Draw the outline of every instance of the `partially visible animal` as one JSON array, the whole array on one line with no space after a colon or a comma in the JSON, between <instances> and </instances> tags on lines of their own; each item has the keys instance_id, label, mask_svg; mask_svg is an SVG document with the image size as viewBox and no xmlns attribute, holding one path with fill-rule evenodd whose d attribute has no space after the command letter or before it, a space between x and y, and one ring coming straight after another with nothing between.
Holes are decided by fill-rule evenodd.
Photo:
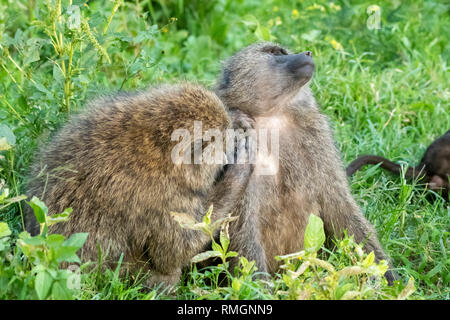
<instances>
[{"instance_id":1,"label":"partially visible animal","mask_svg":"<svg viewBox=\"0 0 450 320\"><path fill-rule=\"evenodd\" d=\"M405 177L411 179L415 179L428 185L430 189L442 194L443 199L448 200L449 183L450 175L450 129L442 136L436 139L426 150L418 166L408 167L405 173ZM400 176L402 169L400 165L380 156L372 155L362 155L350 163L346 170L347 176L353 175L356 171L360 170L363 166L371 164L372 165L380 164L380 167Z\"/></svg>"}]
</instances>

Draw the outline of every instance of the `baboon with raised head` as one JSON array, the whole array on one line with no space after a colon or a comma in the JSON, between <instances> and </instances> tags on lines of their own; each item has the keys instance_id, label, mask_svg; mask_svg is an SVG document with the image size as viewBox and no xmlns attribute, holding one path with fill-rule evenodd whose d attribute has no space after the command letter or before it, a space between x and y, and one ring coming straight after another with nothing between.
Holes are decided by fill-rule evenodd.
<instances>
[{"instance_id":1,"label":"baboon with raised head","mask_svg":"<svg viewBox=\"0 0 450 320\"><path fill-rule=\"evenodd\" d=\"M70 206L73 210L69 221L51 226L49 231L68 235L78 232L89 232L88 238L81 251L82 260L96 260L98 254L97 243L108 253L109 261L116 263L123 252L125 265L135 269L143 267L151 272L150 284L166 283L172 285L179 280L181 269L196 254L204 250L210 239L200 231L182 229L170 215L170 211L186 213L200 222L210 204L214 204L214 218L226 216L245 186L252 169L250 165L230 165L224 171L224 164L175 164L172 160L172 151L177 141L172 141L171 136L176 129L184 128L192 134L194 121L201 121L203 130L228 128L233 124L247 126L246 117L239 118L239 112L228 112L215 94L197 85L182 84L162 86L138 93L117 96L95 101L84 111L70 120L42 150L33 164L27 188L28 195L38 197L46 203L51 214L61 212ZM31 234L39 233L39 225L30 209L27 213L26 228ZM241 145L236 153L245 154L245 147Z\"/></svg>"},{"instance_id":2,"label":"baboon with raised head","mask_svg":"<svg viewBox=\"0 0 450 320\"><path fill-rule=\"evenodd\" d=\"M279 266L273 256L296 252L303 248L303 237L310 213L321 217L327 234L342 235L344 229L354 236L356 241L364 244L364 248L367 252L374 251L377 261L387 258L377 238L374 228L365 218L350 192L344 168L339 154L335 146L327 117L320 112L308 84L313 74L315 68L311 52L293 54L278 45L270 43L258 43L245 48L233 56L225 64L215 92L230 110L239 110L253 118L255 129L277 129L279 136L279 158L258 158L245 191L233 210L233 214L240 218L230 225L231 248L238 251L249 259L255 260L260 271L275 272ZM275 166L279 169L273 175L262 175L257 173L261 167ZM385 276L391 284L396 274L389 270Z\"/></svg>"}]
</instances>

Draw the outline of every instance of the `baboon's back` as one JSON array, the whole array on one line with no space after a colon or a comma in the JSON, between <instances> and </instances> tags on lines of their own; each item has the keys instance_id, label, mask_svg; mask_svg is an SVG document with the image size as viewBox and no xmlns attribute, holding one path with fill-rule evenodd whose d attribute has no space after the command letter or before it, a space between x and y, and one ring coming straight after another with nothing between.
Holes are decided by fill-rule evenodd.
<instances>
[{"instance_id":1,"label":"baboon's back","mask_svg":"<svg viewBox=\"0 0 450 320\"><path fill-rule=\"evenodd\" d=\"M230 122L223 105L214 94L198 86L186 85L162 87L130 95L122 95L95 101L89 105L85 111L71 119L40 152L33 165L27 189L28 197L37 196L47 204L50 214L58 213L71 206L73 210L69 221L52 226L52 231L69 235L75 232L90 232L84 250L85 256L92 259L95 254L97 241L109 246L110 250L119 254L125 251L132 255L146 249L151 256L152 249L144 248L148 242L156 245L176 246L179 237L192 238L194 246L199 235L192 231L170 232L177 227L168 214L169 210L197 215L205 214L200 197L211 187L220 166L174 165L171 159L171 150L177 142L170 139L174 129L183 128L193 131L193 120L202 121L204 131L212 127L222 129L228 127ZM39 228L32 212L27 212L27 230L35 234Z\"/></svg>"}]
</instances>

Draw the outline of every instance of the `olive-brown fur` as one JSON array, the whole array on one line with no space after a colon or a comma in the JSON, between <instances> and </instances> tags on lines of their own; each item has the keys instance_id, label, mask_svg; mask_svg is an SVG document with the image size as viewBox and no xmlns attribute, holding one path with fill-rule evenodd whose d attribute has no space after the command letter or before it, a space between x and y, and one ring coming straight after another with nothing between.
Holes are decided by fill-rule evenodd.
<instances>
[{"instance_id":1,"label":"olive-brown fur","mask_svg":"<svg viewBox=\"0 0 450 320\"><path fill-rule=\"evenodd\" d=\"M354 235L356 241L364 244L364 248L367 252L374 251L377 260L388 259L377 238L374 228L365 218L350 192L345 171L338 151L335 146L328 118L321 113L308 85L312 73L313 63L305 56L311 56L310 51L295 56L279 46L271 43L258 43L242 50L229 59L224 65L222 74L216 89L218 95L230 110L238 109L254 119L256 130L276 126L279 130L279 169L275 175L257 175L258 167L262 164L257 163L244 193L232 213L240 218L230 226L231 247L250 259L255 260L260 271L277 272L279 265L274 256L296 252L304 248L304 234L310 213L322 217L327 235L342 236L344 229L350 235ZM387 278L391 282L396 276L389 271ZM299 70L292 70L293 65L298 66ZM299 63L292 63L296 58Z\"/></svg>"},{"instance_id":2,"label":"olive-brown fur","mask_svg":"<svg viewBox=\"0 0 450 320\"><path fill-rule=\"evenodd\" d=\"M123 252L126 265L133 269L142 268L153 272L152 283L165 282L172 285L178 281L182 267L196 254L203 250L210 239L200 231L182 229L168 213L172 211L189 214L199 222L210 205L214 203L214 217L218 218L228 213L231 205L246 183L249 172L249 166L230 167L224 174L222 165L192 164L175 165L171 159L171 152L177 141L171 141L171 134L177 128L187 128L192 134L194 121L202 121L203 131L213 127L222 130L231 126L231 120L223 104L214 93L196 85L181 84L163 86L132 94L120 95L94 101L82 112L71 119L42 150L34 162L27 189L29 196L37 196L46 203L51 214L61 212L70 206L73 210L69 221L51 226L49 231L68 235L78 232L89 232L88 238L81 252L82 260L96 260L98 253L97 244L108 253L109 261L115 264ZM34 235L40 230L31 210L27 212L26 227ZM223 174L221 181L216 182L217 177Z\"/></svg>"}]
</instances>

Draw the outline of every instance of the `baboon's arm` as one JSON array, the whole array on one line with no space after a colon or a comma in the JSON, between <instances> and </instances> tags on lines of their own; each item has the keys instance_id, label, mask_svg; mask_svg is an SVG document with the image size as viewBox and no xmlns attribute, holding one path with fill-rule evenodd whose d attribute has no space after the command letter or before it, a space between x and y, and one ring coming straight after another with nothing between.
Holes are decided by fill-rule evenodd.
<instances>
[{"instance_id":1,"label":"baboon's arm","mask_svg":"<svg viewBox=\"0 0 450 320\"><path fill-rule=\"evenodd\" d=\"M212 204L214 207L214 216L219 217L224 217L232 211L247 185L250 176L253 169L251 165L245 164L234 164L232 165L227 165L223 177L214 185L207 198L205 208Z\"/></svg>"},{"instance_id":2,"label":"baboon's arm","mask_svg":"<svg viewBox=\"0 0 450 320\"><path fill-rule=\"evenodd\" d=\"M238 219L230 223L230 250L237 251L244 256L250 261L255 260L259 271L266 272L267 270L265 259L265 254L260 242L258 226L259 225L258 214L260 206L258 197L254 195L257 191L255 183L251 178L253 171L253 165L249 164L232 164L227 166L223 179L217 183L209 198L209 202L214 204L214 209L216 216L224 216L230 213ZM237 159L243 156L246 152L245 144L239 146L237 153ZM231 261L232 266L237 263L236 259Z\"/></svg>"},{"instance_id":3,"label":"baboon's arm","mask_svg":"<svg viewBox=\"0 0 450 320\"><path fill-rule=\"evenodd\" d=\"M251 179L243 193L235 205L233 212L233 216L237 216L239 218L230 224L230 235L231 239L230 246L230 250L237 251L241 255L245 257L250 261L255 260L259 272L267 272L266 254L262 244L259 223L259 214L261 206L261 200L258 194L258 187L253 179ZM233 264L237 263L236 259L232 263Z\"/></svg>"},{"instance_id":4,"label":"baboon's arm","mask_svg":"<svg viewBox=\"0 0 450 320\"><path fill-rule=\"evenodd\" d=\"M368 253L373 251L377 261L384 260L388 262L390 261L384 252L377 238L376 231L370 222L366 219L358 206L351 196L339 185L331 186L327 189L329 193L324 195L324 199L322 199L322 208L321 217L324 222L324 226L327 234L335 236L339 238L343 235L343 231L346 230L349 236L353 235L356 242L364 245L364 250ZM390 270L384 275L390 284L397 278L396 273Z\"/></svg>"}]
</instances>

